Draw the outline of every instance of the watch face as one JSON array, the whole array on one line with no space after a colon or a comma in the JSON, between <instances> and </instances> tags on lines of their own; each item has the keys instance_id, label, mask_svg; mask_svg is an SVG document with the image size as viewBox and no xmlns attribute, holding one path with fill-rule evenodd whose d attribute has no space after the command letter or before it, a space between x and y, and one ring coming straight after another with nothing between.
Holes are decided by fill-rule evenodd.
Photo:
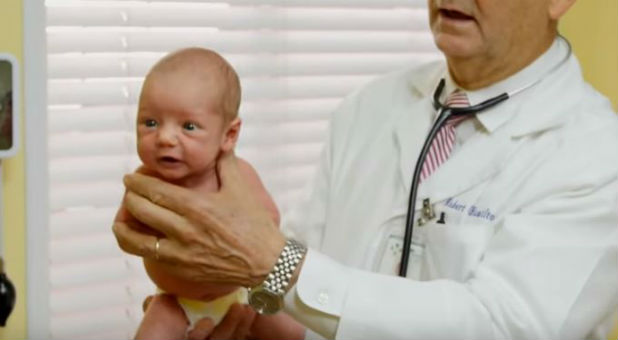
<instances>
[{"instance_id":1,"label":"watch face","mask_svg":"<svg viewBox=\"0 0 618 340\"><path fill-rule=\"evenodd\" d=\"M282 297L274 294L266 290L258 288L250 292L248 297L249 303L259 314L274 314L278 312L282 307Z\"/></svg>"}]
</instances>

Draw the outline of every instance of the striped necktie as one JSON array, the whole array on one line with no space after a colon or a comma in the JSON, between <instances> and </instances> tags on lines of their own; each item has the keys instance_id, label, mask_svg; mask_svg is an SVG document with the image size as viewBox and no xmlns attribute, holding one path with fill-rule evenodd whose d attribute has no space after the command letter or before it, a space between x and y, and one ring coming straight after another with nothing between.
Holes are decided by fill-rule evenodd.
<instances>
[{"instance_id":1,"label":"striped necktie","mask_svg":"<svg viewBox=\"0 0 618 340\"><path fill-rule=\"evenodd\" d=\"M457 117L451 116L440 129L437 134L431 145L421 171L421 181L427 178L443 163L447 160L450 155L455 143L455 126L470 116L461 116ZM453 107L466 107L470 106L466 93L457 89L448 96L446 100L446 106Z\"/></svg>"}]
</instances>

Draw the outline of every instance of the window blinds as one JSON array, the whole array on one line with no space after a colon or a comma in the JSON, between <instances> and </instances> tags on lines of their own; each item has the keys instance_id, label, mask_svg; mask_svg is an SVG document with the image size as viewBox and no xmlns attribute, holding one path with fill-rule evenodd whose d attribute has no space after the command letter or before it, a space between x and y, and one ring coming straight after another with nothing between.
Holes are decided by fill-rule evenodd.
<instances>
[{"instance_id":1,"label":"window blinds","mask_svg":"<svg viewBox=\"0 0 618 340\"><path fill-rule=\"evenodd\" d=\"M49 337L60 339L115 339L132 337L141 317L141 302L153 289L142 268L141 261L120 251L111 232L111 223L123 193L121 176L139 165L135 150L134 118L141 82L149 67L167 52L187 46L199 46L217 50L232 64L240 75L243 91L240 113L243 123L237 153L253 164L284 214L311 176L326 134L329 115L344 96L376 76L403 67L439 58L428 30L426 0L232 0L223 2L201 1L145 1L47 0L48 119L50 228Z\"/></svg>"}]
</instances>

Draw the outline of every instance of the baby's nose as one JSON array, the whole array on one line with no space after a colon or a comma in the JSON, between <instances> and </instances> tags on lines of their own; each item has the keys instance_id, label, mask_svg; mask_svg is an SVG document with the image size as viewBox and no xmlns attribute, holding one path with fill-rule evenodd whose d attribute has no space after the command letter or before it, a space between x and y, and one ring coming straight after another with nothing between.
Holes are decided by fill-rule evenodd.
<instances>
[{"instance_id":1,"label":"baby's nose","mask_svg":"<svg viewBox=\"0 0 618 340\"><path fill-rule=\"evenodd\" d=\"M178 141L178 138L176 129L172 127L166 127L164 126L159 129L158 138L158 142L160 146L173 146L177 145Z\"/></svg>"}]
</instances>

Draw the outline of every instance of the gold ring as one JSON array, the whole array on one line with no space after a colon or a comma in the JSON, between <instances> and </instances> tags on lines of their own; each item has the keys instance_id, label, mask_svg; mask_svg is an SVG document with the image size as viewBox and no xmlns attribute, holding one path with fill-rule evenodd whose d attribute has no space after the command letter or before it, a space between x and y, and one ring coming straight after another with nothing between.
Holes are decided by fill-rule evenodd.
<instances>
[{"instance_id":1,"label":"gold ring","mask_svg":"<svg viewBox=\"0 0 618 340\"><path fill-rule=\"evenodd\" d=\"M156 237L156 239L154 249L155 260L159 260L160 256L159 258L160 239L161 238Z\"/></svg>"}]
</instances>

